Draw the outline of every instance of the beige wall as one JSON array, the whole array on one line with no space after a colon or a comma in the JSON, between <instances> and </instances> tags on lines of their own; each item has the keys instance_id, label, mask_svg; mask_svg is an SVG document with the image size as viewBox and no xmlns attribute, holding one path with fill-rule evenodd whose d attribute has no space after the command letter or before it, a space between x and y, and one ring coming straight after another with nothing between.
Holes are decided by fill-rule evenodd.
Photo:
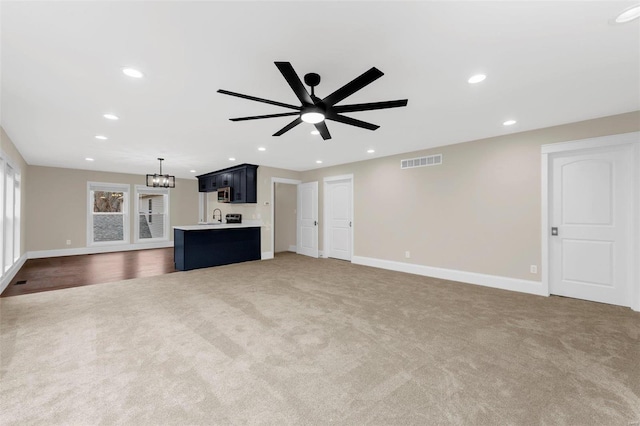
<instances>
[{"instance_id":1,"label":"beige wall","mask_svg":"<svg viewBox=\"0 0 640 426\"><path fill-rule=\"evenodd\" d=\"M296 246L297 241L297 216L296 212L297 206L297 185L275 182L275 191L274 246L275 253L281 252L289 250L290 246Z\"/></svg>"},{"instance_id":2,"label":"beige wall","mask_svg":"<svg viewBox=\"0 0 640 426\"><path fill-rule=\"evenodd\" d=\"M21 198L20 202L21 208L21 212L26 212L27 194L25 189L28 181L29 181L29 172L27 164L3 128L0 126L0 149L11 161L14 165L18 167L20 172ZM20 255L26 254L27 249L26 245L27 237L27 226L26 221L23 220L20 227L21 242L20 247Z\"/></svg>"},{"instance_id":3,"label":"beige wall","mask_svg":"<svg viewBox=\"0 0 640 426\"><path fill-rule=\"evenodd\" d=\"M217 193L213 192L207 193L207 221L211 221L214 208L221 209L223 218L228 213L239 213L243 215L243 220L252 219L261 219L264 225L261 230L261 250L263 253L272 251L271 231L273 223L271 215L271 179L274 177L289 179L300 179L300 173L295 171L268 167L264 166L259 166L257 170L257 203L253 204L240 204L218 203L217 198Z\"/></svg>"},{"instance_id":4,"label":"beige wall","mask_svg":"<svg viewBox=\"0 0 640 426\"><path fill-rule=\"evenodd\" d=\"M262 166L258 167L258 200L256 204L218 204L213 193L208 194L207 218L211 218L213 208L220 207L224 214L232 212L242 213L245 219L262 219L262 252L271 251L271 178L276 177L319 182L319 249L323 250L323 197L322 178L346 174L354 174L354 255L442 268L530 280L540 280L539 274L529 274L529 265L540 265L541 200L540 146L544 144L631 132L640 130L640 111L625 114L421 151L304 172L298 172ZM32 166L27 167L6 134L2 132L3 150L9 155L17 156L22 165L24 222L27 251L84 247L86 243L86 181L138 184L143 182L143 176ZM198 220L198 200L197 181L178 179L176 188L171 190L171 225L195 224ZM443 153L443 166L399 170L400 159ZM411 259L405 259L404 252L411 251ZM67 239L73 240L71 247L64 244Z\"/></svg>"},{"instance_id":5,"label":"beige wall","mask_svg":"<svg viewBox=\"0 0 640 426\"><path fill-rule=\"evenodd\" d=\"M540 265L541 259L541 145L546 144L636 131L640 130L640 111L625 114L410 153L305 172L301 174L303 182L319 181L320 251L323 246L323 203L322 178L346 174L354 174L354 255L485 274L539 281L541 275L529 273L529 265ZM443 153L443 165L401 170L400 159ZM411 252L411 259L404 258L405 250Z\"/></svg>"},{"instance_id":6,"label":"beige wall","mask_svg":"<svg viewBox=\"0 0 640 426\"><path fill-rule=\"evenodd\" d=\"M86 247L87 231L87 182L100 182L124 184L131 184L130 196L133 196L134 184L143 185L145 181L144 175L137 175L35 166L29 166L29 178L26 188L28 199L24 216L27 227L27 250L32 251L65 249ZM198 223L198 195L197 180L176 179L176 188L170 189L170 226ZM131 242L133 242L133 226L135 215L131 214L130 226ZM66 245L66 240L71 240L71 245ZM174 232L171 230L171 240Z\"/></svg>"}]
</instances>

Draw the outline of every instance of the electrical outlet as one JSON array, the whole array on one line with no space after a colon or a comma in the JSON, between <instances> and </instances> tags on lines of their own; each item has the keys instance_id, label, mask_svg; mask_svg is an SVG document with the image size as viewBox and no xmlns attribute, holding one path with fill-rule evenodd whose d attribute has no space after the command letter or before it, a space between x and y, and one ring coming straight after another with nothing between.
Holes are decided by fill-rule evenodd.
<instances>
[{"instance_id":1,"label":"electrical outlet","mask_svg":"<svg viewBox=\"0 0 640 426\"><path fill-rule=\"evenodd\" d=\"M71 245L71 240L66 240L66 245Z\"/></svg>"},{"instance_id":2,"label":"electrical outlet","mask_svg":"<svg viewBox=\"0 0 640 426\"><path fill-rule=\"evenodd\" d=\"M537 274L538 270L537 265L531 265L530 268L530 273L535 274Z\"/></svg>"},{"instance_id":3,"label":"electrical outlet","mask_svg":"<svg viewBox=\"0 0 640 426\"><path fill-rule=\"evenodd\" d=\"M405 251L405 258L409 259L411 256L410 251Z\"/></svg>"}]
</instances>

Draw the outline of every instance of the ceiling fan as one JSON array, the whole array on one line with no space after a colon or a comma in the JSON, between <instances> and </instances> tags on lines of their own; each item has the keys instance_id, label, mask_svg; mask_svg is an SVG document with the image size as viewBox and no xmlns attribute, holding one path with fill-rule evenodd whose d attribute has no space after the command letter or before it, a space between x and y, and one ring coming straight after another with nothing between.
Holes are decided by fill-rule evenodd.
<instances>
[{"instance_id":1,"label":"ceiling fan","mask_svg":"<svg viewBox=\"0 0 640 426\"><path fill-rule=\"evenodd\" d=\"M297 118L274 134L272 136L279 136L292 129L303 121L313 124L324 140L331 139L325 120L331 120L375 131L380 126L342 115L342 113L401 107L407 106L408 99L345 105L335 105L341 101L384 75L381 71L373 67L347 84L322 99L315 95L314 89L320 82L320 76L315 73L309 73L304 76L304 81L311 89L311 94L306 90L292 66L289 62L274 62L300 101L302 106L297 106L220 89L219 93L265 103L295 110L296 111L265 115L231 118L230 121L242 121L289 116L298 116Z\"/></svg>"}]
</instances>

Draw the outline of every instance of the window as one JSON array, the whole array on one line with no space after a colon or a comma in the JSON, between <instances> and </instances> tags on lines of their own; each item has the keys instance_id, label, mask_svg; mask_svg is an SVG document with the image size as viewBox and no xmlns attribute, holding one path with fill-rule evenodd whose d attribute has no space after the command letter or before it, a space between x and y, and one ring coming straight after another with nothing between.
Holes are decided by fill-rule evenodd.
<instances>
[{"instance_id":1,"label":"window","mask_svg":"<svg viewBox=\"0 0 640 426\"><path fill-rule=\"evenodd\" d=\"M137 217L134 222L135 242L138 243L156 241L165 241L169 239L169 190L162 188L151 188L136 184L134 197L137 208Z\"/></svg>"},{"instance_id":2,"label":"window","mask_svg":"<svg viewBox=\"0 0 640 426\"><path fill-rule=\"evenodd\" d=\"M88 245L101 245L123 243L129 243L129 216L128 212L129 192L129 185L88 182Z\"/></svg>"},{"instance_id":3,"label":"window","mask_svg":"<svg viewBox=\"0 0 640 426\"><path fill-rule=\"evenodd\" d=\"M19 259L21 250L20 241L21 212L20 205L21 200L20 183L20 175L19 171L3 153L0 153L0 264L0 271L4 273L10 269Z\"/></svg>"}]
</instances>

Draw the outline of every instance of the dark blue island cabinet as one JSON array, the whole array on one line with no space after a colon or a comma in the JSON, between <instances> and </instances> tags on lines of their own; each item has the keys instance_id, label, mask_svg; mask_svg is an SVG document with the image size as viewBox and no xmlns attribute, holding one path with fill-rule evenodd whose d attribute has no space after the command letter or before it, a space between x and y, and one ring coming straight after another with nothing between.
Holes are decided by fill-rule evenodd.
<instances>
[{"instance_id":1,"label":"dark blue island cabinet","mask_svg":"<svg viewBox=\"0 0 640 426\"><path fill-rule=\"evenodd\" d=\"M216 266L261 259L260 234L260 227L239 227L223 228L212 226L185 226L174 228L174 256L175 268L180 271Z\"/></svg>"}]
</instances>

